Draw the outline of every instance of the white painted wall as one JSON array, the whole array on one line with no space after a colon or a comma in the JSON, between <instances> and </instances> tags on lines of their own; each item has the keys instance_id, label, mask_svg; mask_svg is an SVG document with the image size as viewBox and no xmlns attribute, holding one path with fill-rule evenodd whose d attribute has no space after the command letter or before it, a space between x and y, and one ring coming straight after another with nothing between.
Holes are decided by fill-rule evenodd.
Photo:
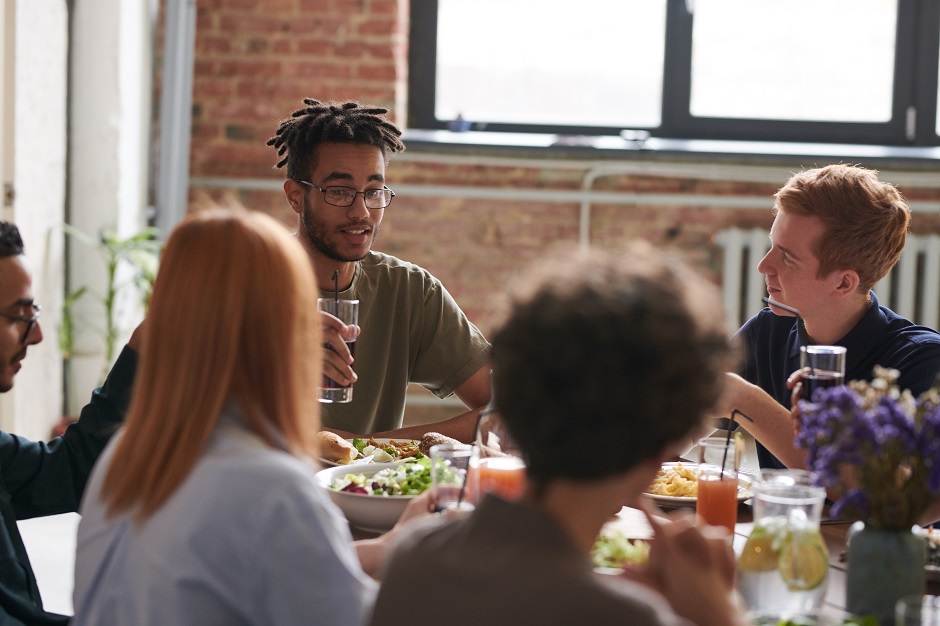
<instances>
[{"instance_id":1,"label":"white painted wall","mask_svg":"<svg viewBox=\"0 0 940 626\"><path fill-rule=\"evenodd\" d=\"M72 67L70 205L69 222L86 233L96 235L103 229L116 230L119 236L126 237L138 232L145 224L151 99L151 36L147 3L142 0L85 0L75 3ZM77 338L69 405L72 412L77 412L87 401L90 390L98 384L104 368L104 342L100 335L88 329L90 323L103 330L103 309L99 302L86 298L76 313L86 328ZM97 253L76 242L71 242L69 275L72 289L82 285L92 285L99 294L104 290L105 267ZM137 297L126 290L118 305L124 316L121 325L124 332L117 352L143 315Z\"/></svg>"},{"instance_id":2,"label":"white painted wall","mask_svg":"<svg viewBox=\"0 0 940 626\"><path fill-rule=\"evenodd\" d=\"M13 136L14 122L13 113L15 93L14 89L15 23L15 2L3 2L0 6L0 183L3 189L12 189L14 172L13 165L13 155L14 147ZM14 396L10 393L0 395L0 429L9 430L13 424L13 416ZM5 198L0 203L0 219L11 222L14 218L12 202L7 202Z\"/></svg>"},{"instance_id":3,"label":"white painted wall","mask_svg":"<svg viewBox=\"0 0 940 626\"><path fill-rule=\"evenodd\" d=\"M12 392L0 396L0 428L35 439L45 439L62 413L62 367L57 338L65 281L66 266L61 225L66 221L67 190L69 222L94 235L102 228L113 228L123 237L139 231L144 222L148 171L152 38L147 0L84 0L74 3L71 90L68 94L69 34L67 7L63 0L3 0L2 50L13 49L13 64L6 53L0 61L13 72L13 82L0 81L4 85L2 113L12 111L12 142L9 132L2 138L5 148L2 168L11 169L16 195L14 206L3 210L2 218L14 220L21 228L33 272L35 299L44 305L42 321L45 341L30 349ZM77 367L81 376L73 380L68 409L76 413L87 401L105 366L103 342L94 332L85 331L78 348L86 354ZM86 284L102 293L105 268L97 253L73 242L68 272L73 286ZM136 298L127 293L123 341L142 316ZM101 307L88 300L83 311L88 322L99 323L103 315Z\"/></svg>"},{"instance_id":4,"label":"white painted wall","mask_svg":"<svg viewBox=\"0 0 940 626\"><path fill-rule=\"evenodd\" d=\"M52 425L58 420L61 406L61 360L56 343L57 313L60 309L63 278L63 250L57 227L62 219L65 198L67 22L65 3L60 0L15 0L13 171L15 195L12 217L21 230L32 270L35 300L44 305L42 325L46 340L30 349L22 370L17 375L14 389L4 399L2 425L4 429L32 438L46 438Z\"/></svg>"}]
</instances>

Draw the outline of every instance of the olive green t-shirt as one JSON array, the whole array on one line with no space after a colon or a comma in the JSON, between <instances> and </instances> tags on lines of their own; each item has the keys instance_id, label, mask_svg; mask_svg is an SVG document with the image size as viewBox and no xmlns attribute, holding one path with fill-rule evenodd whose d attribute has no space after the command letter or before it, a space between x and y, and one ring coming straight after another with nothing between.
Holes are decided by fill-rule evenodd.
<instances>
[{"instance_id":1,"label":"olive green t-shirt","mask_svg":"<svg viewBox=\"0 0 940 626\"><path fill-rule=\"evenodd\" d=\"M477 327L470 322L440 281L423 268L382 253L372 252L358 264L350 287L337 295L342 299L358 299L360 335L355 349L353 369L358 376L350 403L321 405L322 425L359 434L367 434L401 427L408 383L419 383L440 398L446 398L488 361L489 344ZM333 297L332 290L321 290L321 297Z\"/></svg>"}]
</instances>

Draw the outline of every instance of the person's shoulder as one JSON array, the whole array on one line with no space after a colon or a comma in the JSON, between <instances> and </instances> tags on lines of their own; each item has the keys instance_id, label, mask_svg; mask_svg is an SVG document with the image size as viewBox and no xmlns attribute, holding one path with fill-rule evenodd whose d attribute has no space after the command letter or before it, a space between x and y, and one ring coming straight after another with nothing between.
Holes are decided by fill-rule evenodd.
<instances>
[{"instance_id":1,"label":"person's shoulder","mask_svg":"<svg viewBox=\"0 0 940 626\"><path fill-rule=\"evenodd\" d=\"M232 454L225 451L205 457L191 477L192 488L185 491L185 499L192 509L203 508L207 516L217 520L237 518L226 524L222 534L237 537L276 527L287 537L301 533L313 538L332 533L330 529L343 523L342 513L331 504L329 494L318 484L317 467L312 461L269 446L264 450L251 449L239 454Z\"/></svg>"},{"instance_id":2,"label":"person's shoulder","mask_svg":"<svg viewBox=\"0 0 940 626\"><path fill-rule=\"evenodd\" d=\"M418 265L384 253L374 251L361 261L361 268L370 281L379 284L391 284L399 288L405 287L425 293L442 291L443 285L441 281L424 268Z\"/></svg>"},{"instance_id":3,"label":"person's shoulder","mask_svg":"<svg viewBox=\"0 0 940 626\"><path fill-rule=\"evenodd\" d=\"M400 259L394 256L381 252L371 251L361 262L363 270L367 272L388 272L414 274L433 278L430 272L424 268L414 263Z\"/></svg>"},{"instance_id":4,"label":"person's shoulder","mask_svg":"<svg viewBox=\"0 0 940 626\"><path fill-rule=\"evenodd\" d=\"M219 430L203 460L206 472L225 480L231 484L238 484L242 493L250 491L253 495L264 494L271 496L287 492L306 491L315 483L317 468L311 460L300 457L278 448L270 446L257 435L243 428L229 427Z\"/></svg>"},{"instance_id":5,"label":"person's shoulder","mask_svg":"<svg viewBox=\"0 0 940 626\"><path fill-rule=\"evenodd\" d=\"M902 337L913 344L930 346L933 345L940 347L940 332L932 328L918 324L900 315L889 308L882 305L878 308L886 324L886 329L889 334Z\"/></svg>"}]
</instances>

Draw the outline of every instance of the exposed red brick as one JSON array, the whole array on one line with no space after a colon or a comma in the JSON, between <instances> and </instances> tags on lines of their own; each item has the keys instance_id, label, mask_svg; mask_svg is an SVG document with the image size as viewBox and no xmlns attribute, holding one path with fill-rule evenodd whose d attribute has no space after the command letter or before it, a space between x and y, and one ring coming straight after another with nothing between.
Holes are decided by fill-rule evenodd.
<instances>
[{"instance_id":1,"label":"exposed red brick","mask_svg":"<svg viewBox=\"0 0 940 626\"><path fill-rule=\"evenodd\" d=\"M272 34L290 31L290 20L282 17L263 14L252 15L234 14L223 14L220 18L219 28L223 33L236 34L257 33Z\"/></svg>"},{"instance_id":2,"label":"exposed red brick","mask_svg":"<svg viewBox=\"0 0 940 626\"><path fill-rule=\"evenodd\" d=\"M359 64L354 72L357 78L369 80L393 80L396 76L396 69L394 65L388 64L384 65L364 64Z\"/></svg>"}]
</instances>

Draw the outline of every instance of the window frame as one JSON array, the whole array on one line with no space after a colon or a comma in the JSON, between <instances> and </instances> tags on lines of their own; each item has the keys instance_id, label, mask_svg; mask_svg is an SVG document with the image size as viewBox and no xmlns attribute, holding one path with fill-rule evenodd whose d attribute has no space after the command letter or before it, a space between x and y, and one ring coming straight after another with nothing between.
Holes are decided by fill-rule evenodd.
<instances>
[{"instance_id":1,"label":"window frame","mask_svg":"<svg viewBox=\"0 0 940 626\"><path fill-rule=\"evenodd\" d=\"M935 0L898 0L898 11L891 119L883 123L747 119L692 116L690 112L692 57L693 0L667 0L666 32L661 123L659 127L637 128L649 131L653 137L693 139L864 144L904 146L940 146L937 130L938 52L940 48L940 3ZM435 118L436 64L438 0L411 0L408 115L409 129L447 130L447 121ZM486 125L474 129L495 132L544 133L566 135L617 135L623 127L498 123L482 120ZM917 111L914 136L907 135L908 109Z\"/></svg>"}]
</instances>

